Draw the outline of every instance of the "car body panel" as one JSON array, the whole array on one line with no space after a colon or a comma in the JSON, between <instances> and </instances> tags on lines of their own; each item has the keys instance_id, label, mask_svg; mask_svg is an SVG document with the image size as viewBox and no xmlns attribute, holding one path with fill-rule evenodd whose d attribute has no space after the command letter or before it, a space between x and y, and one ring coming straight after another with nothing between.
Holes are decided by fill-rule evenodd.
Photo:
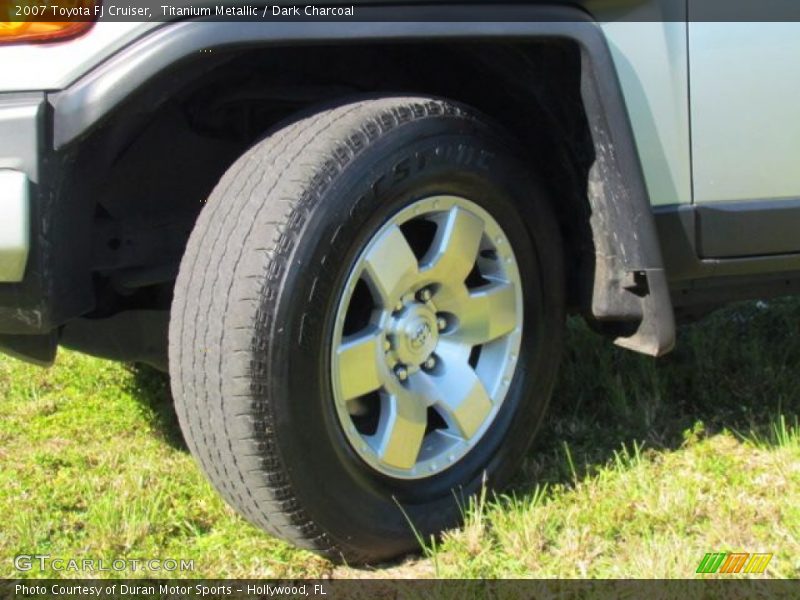
<instances>
[{"instance_id":1,"label":"car body panel","mask_svg":"<svg viewBox=\"0 0 800 600\"><path fill-rule=\"evenodd\" d=\"M165 24L156 22L141 23L129 22L100 22L94 24L87 33L77 38L55 43L19 44L0 45L0 63L3 67L0 71L0 93L31 91L46 91L63 89L92 70L109 57L149 31Z\"/></svg>"},{"instance_id":2,"label":"car body panel","mask_svg":"<svg viewBox=\"0 0 800 600\"><path fill-rule=\"evenodd\" d=\"M686 22L624 22L602 23L603 30L610 46L631 121L652 205L685 204L692 202L687 59Z\"/></svg>"},{"instance_id":3,"label":"car body panel","mask_svg":"<svg viewBox=\"0 0 800 600\"><path fill-rule=\"evenodd\" d=\"M693 166L695 203L791 199L800 198L800 108L797 100L800 95L800 23L697 23L689 23Z\"/></svg>"}]
</instances>

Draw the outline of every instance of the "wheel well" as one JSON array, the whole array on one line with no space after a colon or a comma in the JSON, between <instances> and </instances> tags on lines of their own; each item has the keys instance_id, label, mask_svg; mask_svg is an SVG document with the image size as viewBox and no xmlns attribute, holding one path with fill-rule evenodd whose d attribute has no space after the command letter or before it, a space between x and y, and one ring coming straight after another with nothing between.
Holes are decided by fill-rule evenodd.
<instances>
[{"instance_id":1,"label":"wheel well","mask_svg":"<svg viewBox=\"0 0 800 600\"><path fill-rule=\"evenodd\" d=\"M529 163L552 197L565 242L570 277L568 299L573 310L590 304L593 248L587 197L588 172L594 161L594 150L581 95L581 54L576 42L555 38L529 42L419 43L321 45L243 49L205 53L185 61L150 81L84 138L66 149L74 175L65 186L69 194L79 196L87 212L84 223L92 246L85 251L93 284L94 306L90 318L109 317L125 310L168 309L176 270L192 225L211 189L232 162L267 131L315 106L365 94L410 93L440 96L476 107L515 134L525 149Z\"/></svg>"}]
</instances>

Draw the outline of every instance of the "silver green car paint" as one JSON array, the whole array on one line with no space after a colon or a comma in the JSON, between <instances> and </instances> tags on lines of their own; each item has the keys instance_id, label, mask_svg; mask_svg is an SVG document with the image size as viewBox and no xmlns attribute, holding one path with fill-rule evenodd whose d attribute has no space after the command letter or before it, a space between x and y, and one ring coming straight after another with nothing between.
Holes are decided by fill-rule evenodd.
<instances>
[{"instance_id":1,"label":"silver green car paint","mask_svg":"<svg viewBox=\"0 0 800 600\"><path fill-rule=\"evenodd\" d=\"M800 23L698 23L688 24L689 40L694 198L696 203L743 200L797 199L800 195L800 44Z\"/></svg>"},{"instance_id":2,"label":"silver green car paint","mask_svg":"<svg viewBox=\"0 0 800 600\"><path fill-rule=\"evenodd\" d=\"M691 177L686 32L686 22L615 22L602 25L617 71L638 149L651 202L655 205L690 203L692 198Z\"/></svg>"},{"instance_id":3,"label":"silver green car paint","mask_svg":"<svg viewBox=\"0 0 800 600\"><path fill-rule=\"evenodd\" d=\"M796 99L800 96L800 23L616 22L602 25L612 52L634 132L652 205L659 205L723 201L793 199L800 197L800 113Z\"/></svg>"}]
</instances>

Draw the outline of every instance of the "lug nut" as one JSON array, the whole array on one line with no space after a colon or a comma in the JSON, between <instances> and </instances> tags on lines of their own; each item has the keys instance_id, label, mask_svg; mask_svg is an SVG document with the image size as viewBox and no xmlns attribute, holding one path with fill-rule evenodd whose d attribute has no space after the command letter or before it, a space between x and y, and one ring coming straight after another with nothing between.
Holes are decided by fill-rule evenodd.
<instances>
[{"instance_id":1,"label":"lug nut","mask_svg":"<svg viewBox=\"0 0 800 600\"><path fill-rule=\"evenodd\" d=\"M433 356L429 356L423 364L423 368L427 370L432 370L436 365L436 360Z\"/></svg>"},{"instance_id":2,"label":"lug nut","mask_svg":"<svg viewBox=\"0 0 800 600\"><path fill-rule=\"evenodd\" d=\"M443 317L438 317L437 320L437 326L439 331L443 331L447 326L447 320Z\"/></svg>"},{"instance_id":3,"label":"lug nut","mask_svg":"<svg viewBox=\"0 0 800 600\"><path fill-rule=\"evenodd\" d=\"M395 373L397 377L400 381L404 381L407 380L408 376L408 371L406 367L404 366L397 366L395 369Z\"/></svg>"},{"instance_id":4,"label":"lug nut","mask_svg":"<svg viewBox=\"0 0 800 600\"><path fill-rule=\"evenodd\" d=\"M421 302L428 302L431 298L432 295L430 290L428 288L424 288L419 290L417 294L417 299Z\"/></svg>"}]
</instances>

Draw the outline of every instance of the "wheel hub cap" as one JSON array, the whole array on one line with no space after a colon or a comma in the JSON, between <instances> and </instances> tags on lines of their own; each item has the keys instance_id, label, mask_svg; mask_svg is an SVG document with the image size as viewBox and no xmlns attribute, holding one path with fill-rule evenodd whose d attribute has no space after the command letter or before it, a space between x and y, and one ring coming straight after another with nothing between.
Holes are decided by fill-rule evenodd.
<instances>
[{"instance_id":1,"label":"wheel hub cap","mask_svg":"<svg viewBox=\"0 0 800 600\"><path fill-rule=\"evenodd\" d=\"M432 355L439 341L437 326L437 318L434 312L426 306L418 303L414 303L403 310L390 326L389 338L397 361L406 365L419 367Z\"/></svg>"}]
</instances>

